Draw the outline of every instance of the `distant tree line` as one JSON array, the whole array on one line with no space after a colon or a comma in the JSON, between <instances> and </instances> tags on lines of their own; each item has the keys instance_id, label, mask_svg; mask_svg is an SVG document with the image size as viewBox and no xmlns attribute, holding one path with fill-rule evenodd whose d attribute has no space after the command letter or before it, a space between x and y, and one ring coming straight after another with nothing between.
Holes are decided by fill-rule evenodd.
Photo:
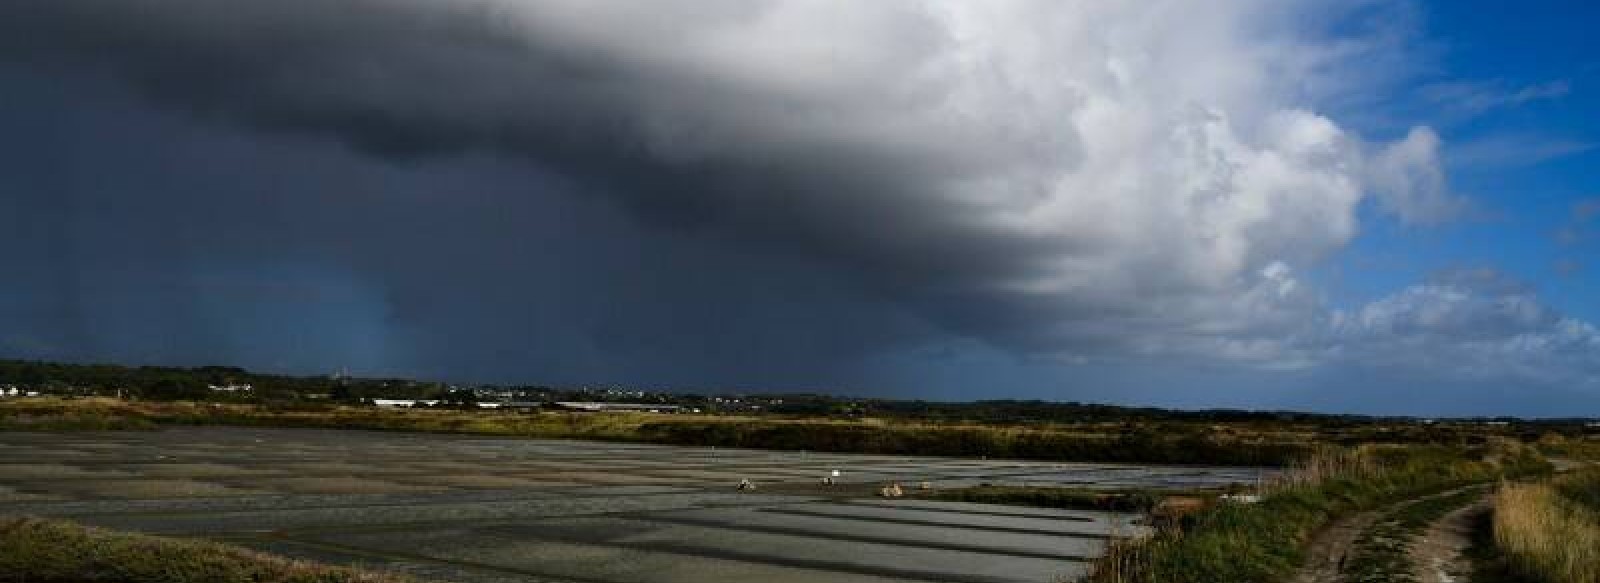
<instances>
[{"instance_id":1,"label":"distant tree line","mask_svg":"<svg viewBox=\"0 0 1600 583\"><path fill-rule=\"evenodd\" d=\"M91 396L118 396L156 400L270 401L321 399L353 402L375 398L404 398L433 399L442 397L448 392L444 384L392 379L358 379L323 377L303 377L253 373L241 368L221 366L183 367L144 366L135 367L99 364L74 364L0 359L0 385L11 385L52 394ZM235 386L250 385L251 391L212 391L211 386Z\"/></svg>"},{"instance_id":2,"label":"distant tree line","mask_svg":"<svg viewBox=\"0 0 1600 583\"><path fill-rule=\"evenodd\" d=\"M970 402L947 402L912 400L866 399L846 399L825 395L779 395L783 402L768 409L774 414L897 417L944 421L952 421L1025 423L1029 422L1078 423L1145 421L1264 422L1358 423L1369 421L1369 417L1296 412L1217 409L1196 411L1035 400L986 400Z\"/></svg>"},{"instance_id":3,"label":"distant tree line","mask_svg":"<svg viewBox=\"0 0 1600 583\"><path fill-rule=\"evenodd\" d=\"M866 417L941 422L1006 425L1053 424L1119 424L1130 430L1166 423L1243 425L1318 433L1321 439L1342 442L1467 443L1493 433L1532 441L1550 433L1573 437L1596 434L1600 429L1583 419L1520 420L1511 418L1454 419L1432 423L1411 419L1280 411L1210 410L1181 410L1033 400L989 400L970 402L868 399L819 394L774 394L710 396L704 393L641 391L621 388L571 389L539 386L481 387L496 400L508 394L519 400L643 402L684 405L708 412L756 413L803 418L857 419ZM0 386L11 385L53 394L118 396L152 400L201 400L231 402L288 403L307 401L361 404L376 399L423 399L440 401L444 406L468 407L485 398L474 390L419 380L261 374L230 366L175 367L59 363L0 359ZM251 384L249 392L211 391L210 386Z\"/></svg>"}]
</instances>

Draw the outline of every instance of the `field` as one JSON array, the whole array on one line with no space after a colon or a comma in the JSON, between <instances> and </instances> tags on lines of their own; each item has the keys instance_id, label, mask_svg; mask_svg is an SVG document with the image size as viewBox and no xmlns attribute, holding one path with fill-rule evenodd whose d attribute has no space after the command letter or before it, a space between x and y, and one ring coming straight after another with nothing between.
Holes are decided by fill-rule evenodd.
<instances>
[{"instance_id":1,"label":"field","mask_svg":"<svg viewBox=\"0 0 1600 583\"><path fill-rule=\"evenodd\" d=\"M0 512L69 519L112 529L213 539L298 558L369 567L425 578L473 582L522 577L611 582L746 581L1043 581L1080 575L1113 533L1132 534L1134 515L1086 510L1025 508L933 500L914 495L923 482L934 488L959 488L986 483L1156 489L1219 488L1272 476L1266 469L1070 463L786 452L599 442L493 438L439 434L301 429L199 427L127 432L9 433L0 449ZM877 485L900 481L913 495L893 500L871 496ZM824 488L819 478L840 469L840 485ZM743 494L734 488L740 479L751 479L758 489Z\"/></svg>"}]
</instances>

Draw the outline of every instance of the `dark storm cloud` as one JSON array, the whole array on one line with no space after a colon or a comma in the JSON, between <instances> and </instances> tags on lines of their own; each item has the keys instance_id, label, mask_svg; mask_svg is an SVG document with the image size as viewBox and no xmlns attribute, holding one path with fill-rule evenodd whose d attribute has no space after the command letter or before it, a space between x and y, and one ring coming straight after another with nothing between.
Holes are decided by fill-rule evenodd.
<instances>
[{"instance_id":1,"label":"dark storm cloud","mask_svg":"<svg viewBox=\"0 0 1600 583\"><path fill-rule=\"evenodd\" d=\"M1005 86L962 89L945 69L957 54L952 26L921 5L902 3L852 11L875 26L838 42L845 54L822 58L780 42L767 44L774 54L747 60L716 55L717 45L677 47L675 35L717 35L772 19L784 3L712 3L669 16L604 2L595 8L559 3L288 0L274 3L118 0L12 4L2 15L6 54L36 70L88 69L128 81L156 104L264 130L329 134L373 155L400 160L483 151L515 155L577 180L583 191L608 193L653 220L717 229L847 266L870 288L918 307L948 327L1027 350L1058 350L1069 336L1102 345L1122 340L1091 323L1059 325L1102 316L1139 320L1139 308L1124 304L1122 293L1186 294L1208 284L1167 268L1167 256L1123 257L1106 235L1038 225L1005 225L1058 197L1052 181L1081 162L1079 138L1071 126L1028 117L1009 121L978 111L957 115L967 107L1004 107L1071 108L1082 91L1041 93ZM1115 268L1107 289L1092 281L1064 294L1052 289L1062 263L1090 263L1074 280ZM814 24L801 23L790 34L815 34ZM580 18L605 30L572 29Z\"/></svg>"},{"instance_id":2,"label":"dark storm cloud","mask_svg":"<svg viewBox=\"0 0 1600 583\"><path fill-rule=\"evenodd\" d=\"M1592 379L1593 329L1541 307L1536 322L1499 309L1532 295L1439 281L1348 312L1332 311L1298 275L1357 236L1357 208L1370 197L1405 222L1437 222L1458 208L1438 164L1439 136L1421 127L1394 144L1370 144L1297 100L1306 86L1343 87L1383 44L1340 38L1338 51L1305 43L1281 2L1184 3L699 1L671 4L583 0L25 0L0 4L0 87L9 87L2 218L25 241L0 251L0 262L29 283L0 288L0 314L21 331L0 336L0 348L32 354L186 361L201 359L306 369L353 365L400 373L488 378L799 387L936 381L917 369L942 350L983 354L969 367L1036 387L1117 378L1116 367L1154 367L1163 383L1200 362L1235 378L1346 363L1407 368L1351 347L1364 341L1439 357L1496 345L1500 373L1530 334L1563 346L1553 379ZM1453 343L1437 313L1482 333L1478 346Z\"/></svg>"},{"instance_id":3,"label":"dark storm cloud","mask_svg":"<svg viewBox=\"0 0 1600 583\"><path fill-rule=\"evenodd\" d=\"M479 2L341 1L293 0L282 2L74 1L12 6L4 16L5 53L38 68L89 67L128 80L157 103L268 130L327 133L371 154L399 159L477 151L510 152L576 177L662 219L727 224L810 248L833 249L839 258L861 262L888 278L921 281L942 270L1006 273L1040 254L1050 242L992 241L998 248L970 248L958 225L944 220L962 210L924 194L922 176L953 172L970 163L961 147L936 143L963 137L951 134L908 146L909 153L822 136L798 144L764 143L761 127L788 124L829 104L767 95L741 95L742 87L654 71L652 65L573 44L547 29L532 34L513 26L514 4ZM705 102L728 120L682 120L684 128L661 128L676 121L660 109L663 102ZM909 24L894 41L907 56L933 49L938 31ZM692 152L719 138L728 140L715 155Z\"/></svg>"},{"instance_id":4,"label":"dark storm cloud","mask_svg":"<svg viewBox=\"0 0 1600 583\"><path fill-rule=\"evenodd\" d=\"M748 251L715 236L645 228L618 214L604 199L570 196L559 179L506 162L476 156L414 166L370 163L326 141L314 139L247 139L132 106L103 84L81 83L52 92L44 79L0 76L19 108L0 115L0 131L17 151L0 162L0 229L11 235L0 249L0 351L8 356L145 363L229 363L299 372L327 372L348 366L353 372L505 381L620 382L650 386L834 387L871 385L861 362L863 356L929 334L926 323L860 293L831 270L800 258Z\"/></svg>"}]
</instances>

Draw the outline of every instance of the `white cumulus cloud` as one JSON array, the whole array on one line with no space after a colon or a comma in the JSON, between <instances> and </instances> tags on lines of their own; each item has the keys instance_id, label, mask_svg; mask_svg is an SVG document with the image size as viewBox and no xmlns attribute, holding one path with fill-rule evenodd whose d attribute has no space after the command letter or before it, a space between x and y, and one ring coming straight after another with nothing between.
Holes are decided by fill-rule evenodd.
<instances>
[{"instance_id":1,"label":"white cumulus cloud","mask_svg":"<svg viewBox=\"0 0 1600 583\"><path fill-rule=\"evenodd\" d=\"M1451 278L1412 286L1354 310L1333 312L1327 346L1344 362L1370 366L1426 371L1448 378L1546 383L1571 388L1600 386L1600 331L1589 323L1563 315L1541 303L1531 291L1509 284L1491 272L1480 272L1473 278Z\"/></svg>"}]
</instances>

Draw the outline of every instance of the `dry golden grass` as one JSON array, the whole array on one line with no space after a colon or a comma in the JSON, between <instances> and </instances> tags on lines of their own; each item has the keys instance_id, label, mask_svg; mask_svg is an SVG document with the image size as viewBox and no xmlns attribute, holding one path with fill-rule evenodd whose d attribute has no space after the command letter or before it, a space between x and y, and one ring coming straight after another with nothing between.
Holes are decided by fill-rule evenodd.
<instances>
[{"instance_id":1,"label":"dry golden grass","mask_svg":"<svg viewBox=\"0 0 1600 583\"><path fill-rule=\"evenodd\" d=\"M1356 480L1374 477L1381 469L1374 456L1372 446L1354 448L1320 447L1309 456L1293 463L1285 470L1263 484L1259 493L1264 496L1299 488L1314 487L1334 478L1343 478Z\"/></svg>"},{"instance_id":2,"label":"dry golden grass","mask_svg":"<svg viewBox=\"0 0 1600 583\"><path fill-rule=\"evenodd\" d=\"M1525 576L1547 583L1600 583L1600 515L1564 498L1551 486L1544 484L1505 484L1495 496L1494 539L1498 548L1505 554L1512 569Z\"/></svg>"}]
</instances>

